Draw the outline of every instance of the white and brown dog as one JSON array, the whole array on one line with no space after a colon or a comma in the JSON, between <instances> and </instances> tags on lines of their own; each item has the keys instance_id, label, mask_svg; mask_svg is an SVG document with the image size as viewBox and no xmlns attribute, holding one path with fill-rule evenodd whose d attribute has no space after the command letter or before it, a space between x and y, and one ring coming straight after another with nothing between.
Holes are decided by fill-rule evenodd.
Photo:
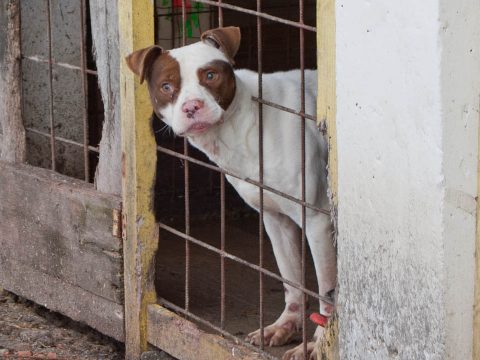
<instances>
[{"instance_id":1,"label":"white and brown dog","mask_svg":"<svg viewBox=\"0 0 480 360\"><path fill-rule=\"evenodd\" d=\"M258 104L251 99L257 95L258 74L248 70L234 70L232 66L234 57L240 45L240 30L234 26L210 30L203 33L201 42L168 51L155 45L130 54L126 60L131 70L140 77L140 82L147 81L154 112L179 135L187 137L190 143L202 151L219 166L244 178L259 180L259 139ZM300 199L301 193L301 123L298 116L271 107L263 106L264 142L264 184ZM265 190L264 195L264 225L271 241L280 272L283 277L297 284L301 284L301 246L299 230L302 221L300 205ZM332 239L330 218L324 214L308 209L306 213L306 232L315 265L320 295L325 296L336 286L336 254ZM306 201L322 209L328 207L326 166L327 154L327 145L314 122L306 120ZM302 322L301 312L302 292L295 288L285 284L285 309L275 322L264 329L264 340L266 345L277 346L288 343L301 328ZM263 98L293 109L300 109L300 70L263 74ZM257 187L227 175L228 180L251 207L258 210L259 204L259 192ZM305 107L308 114L316 114L316 71L305 70ZM286 352L284 359L303 359L303 345ZM262 338L258 329L248 335L248 341L258 345ZM321 301L320 312L328 316L333 310L331 306ZM320 339L324 328L318 327L315 333L316 339ZM313 341L306 348L315 357Z\"/></svg>"}]
</instances>

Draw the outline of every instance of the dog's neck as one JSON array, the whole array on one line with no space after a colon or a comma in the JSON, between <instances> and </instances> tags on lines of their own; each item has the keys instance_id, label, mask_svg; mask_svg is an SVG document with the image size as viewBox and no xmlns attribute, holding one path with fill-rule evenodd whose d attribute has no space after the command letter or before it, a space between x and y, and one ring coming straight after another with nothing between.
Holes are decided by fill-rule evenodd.
<instances>
[{"instance_id":1,"label":"dog's neck","mask_svg":"<svg viewBox=\"0 0 480 360\"><path fill-rule=\"evenodd\" d=\"M236 76L236 92L233 101L224 113L223 122L203 134L195 136L189 137L190 143L202 151L213 161L223 168L232 169L232 163L237 163L242 159L234 159L242 154L249 153L254 156L257 151L255 145L248 143L252 141L252 135L256 134L257 120L257 105L253 102L252 97L254 94L253 89L246 84L239 76ZM238 147L242 147L244 151L234 151ZM248 152L245 152L245 148L250 148Z\"/></svg>"}]
</instances>

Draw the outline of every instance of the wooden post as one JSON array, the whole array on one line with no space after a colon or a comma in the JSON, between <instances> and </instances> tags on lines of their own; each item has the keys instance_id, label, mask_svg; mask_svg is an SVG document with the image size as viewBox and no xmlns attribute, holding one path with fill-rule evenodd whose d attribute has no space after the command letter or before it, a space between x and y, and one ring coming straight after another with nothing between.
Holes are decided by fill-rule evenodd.
<instances>
[{"instance_id":1,"label":"wooden post","mask_svg":"<svg viewBox=\"0 0 480 360\"><path fill-rule=\"evenodd\" d=\"M336 130L336 31L335 0L317 0L317 63L318 85L317 110L317 118L320 125L325 124L327 129L329 155L328 158L328 175L332 215L336 233L338 196L337 198L338 182L337 153ZM335 313L326 329L325 336L325 340L322 344L321 348L317 349L320 359L325 359L332 360L339 359L338 326L338 317Z\"/></svg>"},{"instance_id":2,"label":"wooden post","mask_svg":"<svg viewBox=\"0 0 480 360\"><path fill-rule=\"evenodd\" d=\"M6 31L6 36L3 37L5 44L0 41L0 116L3 133L3 140L0 144L1 155L1 159L8 162L20 163L25 161L26 155L26 142L22 116L21 87L22 80L21 67L20 0L9 0L0 5L0 17L6 21L6 27L1 26L1 30Z\"/></svg>"},{"instance_id":3,"label":"wooden post","mask_svg":"<svg viewBox=\"0 0 480 360\"><path fill-rule=\"evenodd\" d=\"M101 139L99 146L100 150L99 160L95 176L95 184L98 191L106 193L120 195L122 190L121 177L121 132L119 95L120 91L120 80L119 71L120 61L124 61L120 54L119 45L118 4L117 0L106 0L102 1L89 1L93 43L95 48L95 56L97 63L98 81L104 105L104 120Z\"/></svg>"},{"instance_id":4,"label":"wooden post","mask_svg":"<svg viewBox=\"0 0 480 360\"><path fill-rule=\"evenodd\" d=\"M154 261L158 239L158 230L152 209L152 196L155 176L156 160L156 145L149 118L152 112L146 86L142 86L127 67L124 58L133 51L154 44L154 2L150 0L120 0L118 4L120 36L120 83L122 150L123 221L124 229L124 258L126 353L126 360L138 360L142 352L147 349L147 305L157 302L153 283Z\"/></svg>"}]
</instances>

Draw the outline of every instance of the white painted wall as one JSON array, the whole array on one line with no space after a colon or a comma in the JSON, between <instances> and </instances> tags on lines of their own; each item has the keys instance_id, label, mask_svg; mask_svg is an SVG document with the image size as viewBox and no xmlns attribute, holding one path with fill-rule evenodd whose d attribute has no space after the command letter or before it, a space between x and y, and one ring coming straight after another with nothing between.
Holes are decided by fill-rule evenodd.
<instances>
[{"instance_id":1,"label":"white painted wall","mask_svg":"<svg viewBox=\"0 0 480 360\"><path fill-rule=\"evenodd\" d=\"M336 5L337 19L337 123L339 174L339 195L338 222L340 342L342 359L471 359L476 189L480 75L480 2L472 0L414 0L392 1L368 0L339 0Z\"/></svg>"}]
</instances>

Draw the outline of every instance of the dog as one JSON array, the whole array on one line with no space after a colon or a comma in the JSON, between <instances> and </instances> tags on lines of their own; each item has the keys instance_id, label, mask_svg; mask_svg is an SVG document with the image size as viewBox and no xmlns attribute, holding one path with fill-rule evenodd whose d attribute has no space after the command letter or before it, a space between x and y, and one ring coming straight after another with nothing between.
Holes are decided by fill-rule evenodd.
<instances>
[{"instance_id":1,"label":"dog","mask_svg":"<svg viewBox=\"0 0 480 360\"><path fill-rule=\"evenodd\" d=\"M128 66L139 78L141 84L146 80L153 109L157 116L170 126L175 134L187 137L190 144L204 152L218 166L242 177L259 181L259 104L251 99L258 96L258 73L248 70L233 70L234 58L239 48L241 35L238 27L225 27L205 31L197 43L167 51L156 45L131 53L126 59ZM263 180L265 185L274 188L297 198L301 198L301 123L299 116L267 106L263 106L263 145L264 161ZM263 220L265 229L270 239L281 276L297 284L301 284L301 239L299 227L302 223L302 206L265 189L263 206L264 210ZM336 253L333 242L330 217L323 213L306 208L306 234L313 257L320 296L328 296L336 284ZM327 144L314 122L306 119L305 130L306 201L318 208L327 208L329 204L327 193ZM301 305L303 297L302 292L294 287L284 284L285 294L285 309L274 323L264 328L264 345L279 346L289 343L302 327ZM263 74L263 98L293 109L300 109L300 70ZM226 177L247 204L259 211L259 187L227 175ZM317 75L315 70L305 70L305 113L316 114ZM313 340L306 345L310 358L316 358L314 341L321 341L325 329L318 325ZM303 359L303 344L285 352L284 360ZM247 335L247 341L258 346L261 341L260 329ZM331 316L334 307L320 300L320 314Z\"/></svg>"}]
</instances>

